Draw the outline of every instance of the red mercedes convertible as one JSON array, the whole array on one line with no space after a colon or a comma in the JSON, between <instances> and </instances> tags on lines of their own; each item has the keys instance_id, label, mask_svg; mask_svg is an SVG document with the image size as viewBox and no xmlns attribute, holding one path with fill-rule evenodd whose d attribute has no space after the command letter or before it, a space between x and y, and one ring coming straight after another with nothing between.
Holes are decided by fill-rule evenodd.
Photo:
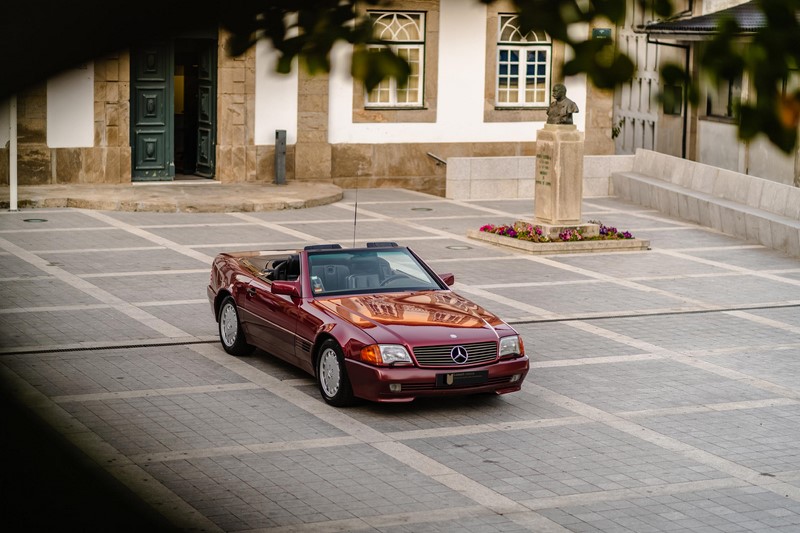
<instances>
[{"instance_id":1,"label":"red mercedes convertible","mask_svg":"<svg viewBox=\"0 0 800 533\"><path fill-rule=\"evenodd\" d=\"M207 293L218 324L220 340L226 352L239 356L249 354L255 346L304 370L316 377L323 399L334 406L347 406L360 398L381 402L406 402L418 397L486 393L503 394L519 390L530 366L521 339L515 330L496 316L450 290L455 278L452 274L437 275L411 249L392 243L370 243L364 248L343 248L337 244L308 246L300 250L223 253L214 258Z\"/></svg>"}]
</instances>

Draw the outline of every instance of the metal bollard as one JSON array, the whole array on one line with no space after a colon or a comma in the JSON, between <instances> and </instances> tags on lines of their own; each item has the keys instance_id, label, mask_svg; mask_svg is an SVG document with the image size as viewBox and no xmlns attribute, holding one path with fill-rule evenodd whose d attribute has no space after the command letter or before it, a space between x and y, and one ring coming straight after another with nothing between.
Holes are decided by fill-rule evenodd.
<instances>
[{"instance_id":1,"label":"metal bollard","mask_svg":"<svg viewBox=\"0 0 800 533\"><path fill-rule=\"evenodd\" d=\"M286 130L276 130L275 137L275 184L280 185L286 185Z\"/></svg>"}]
</instances>

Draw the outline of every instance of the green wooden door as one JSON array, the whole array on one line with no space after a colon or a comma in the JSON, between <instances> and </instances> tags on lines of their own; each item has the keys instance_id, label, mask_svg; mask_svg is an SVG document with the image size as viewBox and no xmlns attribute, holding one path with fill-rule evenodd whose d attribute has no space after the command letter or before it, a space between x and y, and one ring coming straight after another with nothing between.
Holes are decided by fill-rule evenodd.
<instances>
[{"instance_id":1,"label":"green wooden door","mask_svg":"<svg viewBox=\"0 0 800 533\"><path fill-rule=\"evenodd\" d=\"M216 89L217 41L203 41L198 50L198 62L197 129L196 174L206 177L213 177L215 169L216 125Z\"/></svg>"},{"instance_id":2,"label":"green wooden door","mask_svg":"<svg viewBox=\"0 0 800 533\"><path fill-rule=\"evenodd\" d=\"M173 106L173 47L171 43L160 43L140 47L131 51L131 123L132 177L133 181L161 181L172 180L175 175L174 155Z\"/></svg>"}]
</instances>

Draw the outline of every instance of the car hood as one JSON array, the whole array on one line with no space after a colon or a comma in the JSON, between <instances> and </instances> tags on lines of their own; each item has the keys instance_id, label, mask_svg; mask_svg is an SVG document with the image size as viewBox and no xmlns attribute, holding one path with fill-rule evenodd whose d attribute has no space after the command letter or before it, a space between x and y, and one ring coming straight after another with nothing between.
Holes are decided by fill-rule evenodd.
<instances>
[{"instance_id":1,"label":"car hood","mask_svg":"<svg viewBox=\"0 0 800 533\"><path fill-rule=\"evenodd\" d=\"M497 339L498 333L494 330L511 330L508 326L495 315L451 291L420 291L409 293L383 293L316 300L316 304L337 317L359 327L380 343L409 343L452 342L455 338L460 342L474 342Z\"/></svg>"}]
</instances>

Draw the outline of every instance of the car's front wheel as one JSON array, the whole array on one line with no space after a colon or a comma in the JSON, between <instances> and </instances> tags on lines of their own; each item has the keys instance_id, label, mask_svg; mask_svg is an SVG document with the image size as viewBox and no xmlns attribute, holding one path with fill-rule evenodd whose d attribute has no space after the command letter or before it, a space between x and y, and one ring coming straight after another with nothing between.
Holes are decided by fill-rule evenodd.
<instances>
[{"instance_id":1,"label":"car's front wheel","mask_svg":"<svg viewBox=\"0 0 800 533\"><path fill-rule=\"evenodd\" d=\"M351 385L345 368L343 352L336 341L329 339L322 344L316 367L316 375L322 397L328 404L338 407L348 406L355 403Z\"/></svg>"},{"instance_id":2,"label":"car's front wheel","mask_svg":"<svg viewBox=\"0 0 800 533\"><path fill-rule=\"evenodd\" d=\"M247 355L253 351L253 347L247 343L246 339L239 320L237 307L232 297L227 296L220 307L218 318L219 335L222 346L227 353L237 356L242 356Z\"/></svg>"}]
</instances>

